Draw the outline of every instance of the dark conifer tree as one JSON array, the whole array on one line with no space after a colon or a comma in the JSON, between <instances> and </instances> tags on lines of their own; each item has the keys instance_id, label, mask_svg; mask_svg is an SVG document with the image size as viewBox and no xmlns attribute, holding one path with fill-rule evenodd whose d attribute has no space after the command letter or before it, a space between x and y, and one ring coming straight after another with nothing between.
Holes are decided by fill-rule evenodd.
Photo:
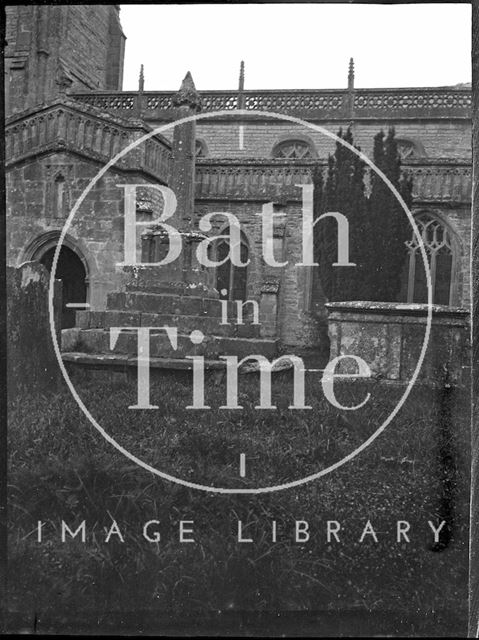
<instances>
[{"instance_id":1,"label":"dark conifer tree","mask_svg":"<svg viewBox=\"0 0 479 640\"><path fill-rule=\"evenodd\" d=\"M320 163L316 163L313 168L312 173L312 182L314 190L313 205L313 220L316 221L319 216L323 213L324 205L324 184L322 167ZM318 262L320 258L320 239L318 231L319 224L315 226L313 233L314 251L314 261Z\"/></svg>"},{"instance_id":2,"label":"dark conifer tree","mask_svg":"<svg viewBox=\"0 0 479 640\"><path fill-rule=\"evenodd\" d=\"M331 266L335 260L336 243L335 234L335 223L333 219L327 218L314 225L314 234L315 260L319 265L318 280L325 296L329 300L333 300L334 282L334 274ZM323 186L323 177L321 169L318 165L313 173L314 197L314 220L327 211L336 211L335 188L335 158L331 154L328 159L328 166L325 184Z\"/></svg>"},{"instance_id":3,"label":"dark conifer tree","mask_svg":"<svg viewBox=\"0 0 479 640\"><path fill-rule=\"evenodd\" d=\"M356 263L357 267L341 267L333 266L338 257L338 226L335 218L327 218L318 223L315 228L320 268L320 278L324 293L328 300L349 300L361 298L363 282L360 273L363 269L363 245L367 235L365 218L367 211L365 196L364 173L364 164L357 155L338 141L334 155L329 157L326 182L320 196L315 197L315 217L325 212L341 212L349 221L349 235L350 261ZM340 129L337 135L352 145L353 141L352 131L349 127L345 133Z\"/></svg>"},{"instance_id":4,"label":"dark conifer tree","mask_svg":"<svg viewBox=\"0 0 479 640\"><path fill-rule=\"evenodd\" d=\"M325 210L324 197L325 199L323 171L321 163L317 162L312 169L312 183L314 188L313 207L313 220L316 221L322 214ZM312 290L311 308L320 310L325 300L329 298L324 289L327 284L321 280L320 275L322 267L317 266L313 268L312 280L313 292ZM323 221L315 225L313 232L313 248L314 262L321 266L325 261L325 249L322 243L324 237L321 233L322 229L320 229Z\"/></svg>"},{"instance_id":5,"label":"dark conifer tree","mask_svg":"<svg viewBox=\"0 0 479 640\"><path fill-rule=\"evenodd\" d=\"M387 184L375 173L371 171L371 193L369 199L369 207L370 217L373 233L378 240L375 254L369 261L372 278L371 282L374 283L373 300L382 301L396 301L400 292L402 271L404 266L407 254L405 243L411 232L411 226L407 216L397 199ZM394 128L390 128L386 137L382 131L376 135L375 139L373 159L374 163L385 175L401 195L409 208L412 198L412 183L407 176L401 176L401 162L397 147Z\"/></svg>"},{"instance_id":6,"label":"dark conifer tree","mask_svg":"<svg viewBox=\"0 0 479 640\"><path fill-rule=\"evenodd\" d=\"M369 289L371 284L368 275L368 260L371 253L374 249L373 245L374 241L369 216L369 212L365 190L365 163L354 153L353 163L352 192L351 197L352 211L350 226L350 260L356 263L356 267L349 268L351 283L349 294L349 299L358 300L366 300L370 299Z\"/></svg>"},{"instance_id":7,"label":"dark conifer tree","mask_svg":"<svg viewBox=\"0 0 479 640\"><path fill-rule=\"evenodd\" d=\"M334 155L328 157L328 167L325 181L318 165L313 172L314 196L314 220L326 212L340 211L348 218L349 226L350 261L356 263L356 267L332 267L337 260L337 222L332 218L327 218L315 225L314 236L315 259L319 264L319 279L325 296L329 301L349 300L394 301L398 299L401 282L401 275L406 259L405 243L410 234L410 226L407 216L386 183L374 172L370 171L370 194L368 199L365 194L365 164L357 155L337 141ZM389 129L387 136L381 131L374 138L374 163L386 176L402 196L409 208L412 200L412 183L408 176L402 175L394 129ZM354 140L349 127L345 133L341 130L337 134L352 145Z\"/></svg>"}]
</instances>

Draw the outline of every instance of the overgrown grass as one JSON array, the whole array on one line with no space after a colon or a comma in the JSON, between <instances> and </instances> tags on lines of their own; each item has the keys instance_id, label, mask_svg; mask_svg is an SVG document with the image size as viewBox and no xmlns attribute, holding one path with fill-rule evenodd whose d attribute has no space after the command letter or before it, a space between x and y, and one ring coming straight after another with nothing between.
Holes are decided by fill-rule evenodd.
<instances>
[{"instance_id":1,"label":"overgrown grass","mask_svg":"<svg viewBox=\"0 0 479 640\"><path fill-rule=\"evenodd\" d=\"M154 476L120 454L90 425L66 390L44 397L20 396L11 404L9 433L10 559L10 609L18 611L154 611L179 615L194 611L283 610L316 611L365 610L416 613L450 612L456 626L465 620L467 597L468 405L466 393L456 389L445 399L439 391L417 387L390 427L357 458L323 478L293 489L259 495L219 495L186 488ZM308 380L307 398L314 408L308 411L290 411L291 383L287 375L278 376L274 384L277 410L256 410L259 383L255 376L243 376L239 395L244 410L218 410L225 400L224 381L209 381L206 395L211 411L186 410L191 401L190 381L167 375L153 384L152 399L160 409L136 412L126 408L135 401L135 382L106 383L84 380L76 387L94 416L125 448L162 471L205 485L231 487L271 486L319 471L354 450L390 412L402 391L382 384L371 388L371 401L358 412L338 412L323 398L317 378ZM60 540L61 519L74 530L84 518L87 523L87 541ZM427 520L437 523L447 518L451 536L441 536L441 544L434 546ZM159 519L160 543L147 542L141 535L145 521ZM363 399L366 389L357 384L337 392L345 404ZM179 543L179 520L194 520L194 544ZM309 521L311 538L307 543L294 542L295 519ZM396 543L396 520L409 520L411 543ZM326 520L341 522L340 542L326 542ZM115 535L106 544L105 531L115 519L126 541L122 544ZM368 519L378 535L377 543L368 535L361 544L359 538ZM252 543L238 543L236 538L239 519ZM247 473L245 479L239 477L239 452L246 453ZM36 542L36 520L44 521L43 542ZM271 543L271 522L276 520L277 542ZM451 422L443 420L450 410Z\"/></svg>"}]
</instances>

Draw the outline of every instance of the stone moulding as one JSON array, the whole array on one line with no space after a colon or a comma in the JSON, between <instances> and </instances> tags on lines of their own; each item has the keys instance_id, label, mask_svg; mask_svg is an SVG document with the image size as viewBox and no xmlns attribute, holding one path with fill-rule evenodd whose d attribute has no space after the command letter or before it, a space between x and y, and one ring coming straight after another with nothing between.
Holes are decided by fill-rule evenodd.
<instances>
[{"instance_id":1,"label":"stone moulding","mask_svg":"<svg viewBox=\"0 0 479 640\"><path fill-rule=\"evenodd\" d=\"M377 315L413 317L421 317L426 318L428 311L428 305L424 303L386 302L360 301L346 301L342 302L329 302L324 304L331 314L335 312L340 313L366 314ZM433 304L432 307L433 318L459 318L467 322L470 314L467 308Z\"/></svg>"},{"instance_id":2,"label":"stone moulding","mask_svg":"<svg viewBox=\"0 0 479 640\"><path fill-rule=\"evenodd\" d=\"M79 105L58 101L36 112L27 112L10 117L6 122L5 141L6 167L10 167L29 158L56 151L69 152L106 164L117 153L140 136L152 129L137 121L122 121L90 109L85 110ZM118 162L115 168L121 170L145 172L161 182L166 183L170 166L171 144L160 135L156 135L134 149Z\"/></svg>"},{"instance_id":3,"label":"stone moulding","mask_svg":"<svg viewBox=\"0 0 479 640\"><path fill-rule=\"evenodd\" d=\"M197 159L196 166L196 199L201 200L215 199L224 200L275 200L279 197L294 202L301 202L301 190L294 185L311 182L311 169L319 161L309 160L260 159L207 159ZM460 203L469 204L471 200L472 169L470 159L421 158L402 163L402 169L412 177L414 203ZM320 164L326 167L326 160L319 160Z\"/></svg>"}]
</instances>

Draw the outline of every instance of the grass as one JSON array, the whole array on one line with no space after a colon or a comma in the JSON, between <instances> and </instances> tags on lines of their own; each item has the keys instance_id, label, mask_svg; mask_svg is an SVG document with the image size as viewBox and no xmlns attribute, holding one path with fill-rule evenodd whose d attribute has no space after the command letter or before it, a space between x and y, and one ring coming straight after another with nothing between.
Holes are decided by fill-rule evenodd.
<instances>
[{"instance_id":1,"label":"grass","mask_svg":"<svg viewBox=\"0 0 479 640\"><path fill-rule=\"evenodd\" d=\"M11 611L49 615L58 620L92 612L105 617L143 610L157 616L169 614L178 620L194 612L290 611L392 613L407 621L445 614L447 621L440 633L465 625L467 596L468 422L467 394L456 388L445 398L440 391L417 387L390 427L357 458L327 476L294 489L260 495L220 495L197 491L158 478L121 455L89 424L65 388L46 396L19 396L10 405L9 450L9 604ZM98 422L128 450L169 474L211 486L238 487L268 486L293 480L324 468L355 449L378 425L396 403L400 389L379 384L371 389L372 399L358 412L339 412L321 394L318 379L308 379L307 398L314 408L309 411L290 411L291 383L286 374L278 374L273 385L277 411L253 409L258 400L258 377L242 376L240 393L243 410L219 410L225 399L224 381L211 379L206 392L211 411L185 410L191 399L190 381L168 374L153 383L151 399L161 407L153 411L132 411L125 408L135 401L135 382L103 382L83 377L76 388ZM60 540L61 519L75 529L84 518L87 523L87 541ZM142 525L150 519L160 519L161 542L149 543L142 536ZM194 520L195 544L180 544L178 536L179 520ZM337 391L344 403L362 400L366 389L358 384ZM396 521L404 519L411 523L410 544L395 542ZM303 544L294 541L295 520L309 521L311 538ZM341 543L326 541L326 520L341 521ZM426 521L437 523L444 518L449 522L436 546ZM105 530L115 519L126 541L122 544L115 535L105 544ZM369 537L361 544L359 538L368 518L378 534L378 544ZM236 541L238 519L254 542L242 545ZM246 453L247 477L239 478L239 452ZM45 522L43 543L36 542L36 520ZM271 521L277 522L277 543L271 543Z\"/></svg>"}]
</instances>

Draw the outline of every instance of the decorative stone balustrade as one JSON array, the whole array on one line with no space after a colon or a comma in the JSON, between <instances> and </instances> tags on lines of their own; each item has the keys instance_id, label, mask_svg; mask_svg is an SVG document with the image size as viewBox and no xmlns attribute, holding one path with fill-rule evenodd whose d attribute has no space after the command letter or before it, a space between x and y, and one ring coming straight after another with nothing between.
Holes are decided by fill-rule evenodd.
<instances>
[{"instance_id":1,"label":"decorative stone balustrade","mask_svg":"<svg viewBox=\"0 0 479 640\"><path fill-rule=\"evenodd\" d=\"M133 141L146 133L148 129L138 121L125 123L107 114L104 116L82 109L81 105L58 102L36 112L26 112L8 118L6 123L5 140L6 166L8 167L32 155L47 152L71 151L105 163L112 159L115 155ZM169 142L161 136L155 135L119 160L118 167L127 170L142 170L163 183L167 182L171 149Z\"/></svg>"},{"instance_id":2,"label":"decorative stone balustrade","mask_svg":"<svg viewBox=\"0 0 479 640\"><path fill-rule=\"evenodd\" d=\"M354 97L354 115L359 118L364 117L412 118L417 117L423 118L446 117L451 118L458 117L471 118L472 100L471 89L447 87L445 88L424 88L364 89L356 91Z\"/></svg>"},{"instance_id":3,"label":"decorative stone balustrade","mask_svg":"<svg viewBox=\"0 0 479 640\"><path fill-rule=\"evenodd\" d=\"M387 117L395 119L422 118L471 118L471 88L463 87L428 88L357 89L350 91L346 89L328 90L267 90L238 92L234 91L209 91L201 92L203 113L222 110L230 111L241 107L253 111L260 110L286 114L307 120L324 119L336 119L341 120L353 117L357 119L382 118ZM96 91L98 92L78 92L70 95L77 101L114 113L122 114L141 113L146 120L161 121L174 119L175 114L171 104L171 99L175 92L171 91L138 93L132 92Z\"/></svg>"},{"instance_id":4,"label":"decorative stone balustrade","mask_svg":"<svg viewBox=\"0 0 479 640\"><path fill-rule=\"evenodd\" d=\"M207 200L284 200L301 201L301 190L294 185L311 182L311 169L315 162L310 160L297 161L278 159L259 160L215 159L198 159L196 166L196 198ZM405 162L402 168L409 173L413 180L413 196L416 203L439 203L444 202L471 203L471 164L461 160L422 159Z\"/></svg>"}]
</instances>

